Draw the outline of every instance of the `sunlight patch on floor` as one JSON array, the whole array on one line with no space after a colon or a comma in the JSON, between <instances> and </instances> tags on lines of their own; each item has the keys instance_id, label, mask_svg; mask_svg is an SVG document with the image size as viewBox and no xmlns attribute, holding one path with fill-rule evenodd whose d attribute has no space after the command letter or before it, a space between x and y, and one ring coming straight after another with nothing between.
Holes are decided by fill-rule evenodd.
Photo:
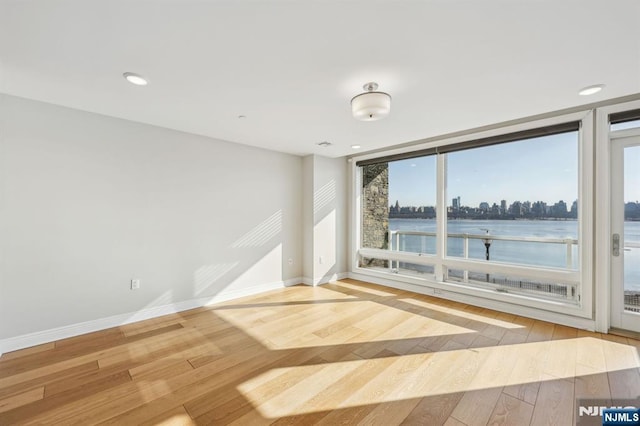
<instances>
[{"instance_id":1,"label":"sunlight patch on floor","mask_svg":"<svg viewBox=\"0 0 640 426\"><path fill-rule=\"evenodd\" d=\"M138 397L145 403L149 403L153 401L166 395L171 394L171 389L166 380L156 380L154 381L141 381L136 383L137 390L136 395Z\"/></svg>"},{"instance_id":2,"label":"sunlight patch on floor","mask_svg":"<svg viewBox=\"0 0 640 426\"><path fill-rule=\"evenodd\" d=\"M281 417L438 395L514 385L557 379L576 377L576 365L588 364L590 375L639 367L638 354L634 347L622 344L585 337L571 339L439 352L386 357L366 360L355 360L273 369L240 384L237 388L264 417L271 419ZM615 365L607 365L604 359L615 358Z\"/></svg>"},{"instance_id":3,"label":"sunlight patch on floor","mask_svg":"<svg viewBox=\"0 0 640 426\"><path fill-rule=\"evenodd\" d=\"M425 308L447 314L456 315L460 315L460 308L458 307L454 308L445 306L414 298L403 298L399 300L405 303L419 307ZM471 313L473 312L464 311L464 318L508 329L520 329L525 328L524 326L507 321L489 317Z\"/></svg>"},{"instance_id":4,"label":"sunlight patch on floor","mask_svg":"<svg viewBox=\"0 0 640 426\"><path fill-rule=\"evenodd\" d=\"M432 337L470 333L477 333L474 330L434 319L416 315L406 311L380 307L377 303L369 301L349 302L351 310L362 313L361 317L350 319L348 324L335 324L334 319L327 315L328 304L330 309L341 309L341 302L318 305L308 304L292 305L272 308L278 314L275 319L264 322L264 318L252 319L250 308L218 310L217 315L237 327L250 336L272 350L348 344L355 344L390 340L422 339ZM376 326L382 321L388 324L397 324L383 333L378 332ZM300 335L298 326L302 324L313 332ZM397 339L398 334L404 338Z\"/></svg>"}]
</instances>

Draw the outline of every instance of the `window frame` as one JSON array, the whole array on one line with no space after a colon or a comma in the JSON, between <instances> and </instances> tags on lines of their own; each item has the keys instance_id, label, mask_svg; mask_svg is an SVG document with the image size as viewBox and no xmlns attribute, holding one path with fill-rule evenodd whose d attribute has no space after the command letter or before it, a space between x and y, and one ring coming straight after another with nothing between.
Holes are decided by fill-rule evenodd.
<instances>
[{"instance_id":1,"label":"window frame","mask_svg":"<svg viewBox=\"0 0 640 426\"><path fill-rule=\"evenodd\" d=\"M593 320L593 282L594 269L592 263L594 248L593 216L594 212L594 110L583 110L577 112L553 116L509 125L497 126L489 130L473 131L452 137L431 138L411 145L350 158L352 191L351 204L351 241L350 245L351 273L376 282L416 286L429 294L448 294L453 299L473 297L531 308L542 312L541 317L546 317L544 312L554 313ZM361 248L362 199L361 188L362 182L361 169L356 162L426 150L545 127L553 126L572 121L580 122L578 134L578 245L579 267L578 271L519 265L488 263L476 260L446 257L446 219L447 215L446 190L447 161L446 154L437 156L436 199L436 254L401 253L378 249ZM515 276L547 279L578 284L579 304L537 298L523 294L507 293L443 281L445 267L510 274ZM435 273L431 280L358 267L360 257L373 257L419 264L434 265Z\"/></svg>"},{"instance_id":2,"label":"window frame","mask_svg":"<svg viewBox=\"0 0 640 426\"><path fill-rule=\"evenodd\" d=\"M610 130L610 115L627 111L640 109L640 100L635 101L626 102L603 106L595 109L596 142L595 147L597 161L595 167L596 186L595 191L595 224L596 233L594 237L597 242L594 248L594 256L595 318L595 331L607 333L610 327L611 305L610 289L611 271L611 209L610 205L611 195L611 137L623 134L636 134L640 128L620 130Z\"/></svg>"}]
</instances>

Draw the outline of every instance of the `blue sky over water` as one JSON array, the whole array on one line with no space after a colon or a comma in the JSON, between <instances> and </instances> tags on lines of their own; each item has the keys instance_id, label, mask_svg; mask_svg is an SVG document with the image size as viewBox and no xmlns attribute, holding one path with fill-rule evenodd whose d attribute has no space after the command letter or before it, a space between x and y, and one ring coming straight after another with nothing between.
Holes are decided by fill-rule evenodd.
<instances>
[{"instance_id":1,"label":"blue sky over water","mask_svg":"<svg viewBox=\"0 0 640 426\"><path fill-rule=\"evenodd\" d=\"M578 197L578 137L577 132L568 133L456 152L448 154L448 177L447 204L451 206L451 199L460 195L462 206L478 207L481 202L498 203L503 199L509 204L515 201L543 201L551 205L562 199L569 205ZM397 199L403 206L435 205L436 167L435 156L391 162L389 166L390 182L390 203L395 204Z\"/></svg>"}]
</instances>

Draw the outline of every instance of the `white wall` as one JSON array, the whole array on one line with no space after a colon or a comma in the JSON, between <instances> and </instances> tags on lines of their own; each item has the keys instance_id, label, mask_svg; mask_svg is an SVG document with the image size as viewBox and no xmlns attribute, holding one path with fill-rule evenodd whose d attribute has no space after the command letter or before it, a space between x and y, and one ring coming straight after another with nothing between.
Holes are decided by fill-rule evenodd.
<instances>
[{"instance_id":1,"label":"white wall","mask_svg":"<svg viewBox=\"0 0 640 426\"><path fill-rule=\"evenodd\" d=\"M271 284L295 283L302 275L302 158L296 157L0 94L0 340L31 333L188 300L205 298L227 293L237 294ZM141 289L129 290L131 278L141 279Z\"/></svg>"},{"instance_id":2,"label":"white wall","mask_svg":"<svg viewBox=\"0 0 640 426\"><path fill-rule=\"evenodd\" d=\"M347 269L348 213L348 170L346 158L329 158L316 155L310 155L303 158L303 259L303 270L305 283L315 285L328 282L346 275Z\"/></svg>"},{"instance_id":3,"label":"white wall","mask_svg":"<svg viewBox=\"0 0 640 426\"><path fill-rule=\"evenodd\" d=\"M303 164L302 199L303 204L302 211L302 220L303 248L302 252L303 258L303 276L307 284L310 284L313 276L314 260L314 232L313 228L314 224L314 210L313 206L314 198L314 155L308 155L303 158L302 163Z\"/></svg>"}]
</instances>

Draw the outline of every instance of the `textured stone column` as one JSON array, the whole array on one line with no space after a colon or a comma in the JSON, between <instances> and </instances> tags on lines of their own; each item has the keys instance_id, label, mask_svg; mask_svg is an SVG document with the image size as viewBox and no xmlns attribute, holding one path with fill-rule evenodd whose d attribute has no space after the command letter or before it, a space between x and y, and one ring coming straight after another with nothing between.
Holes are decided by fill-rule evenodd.
<instances>
[{"instance_id":1,"label":"textured stone column","mask_svg":"<svg viewBox=\"0 0 640 426\"><path fill-rule=\"evenodd\" d=\"M362 246L366 248L389 249L389 184L388 163L363 166L362 241ZM363 259L361 266L374 266L387 267L389 263L385 260L367 259Z\"/></svg>"}]
</instances>

